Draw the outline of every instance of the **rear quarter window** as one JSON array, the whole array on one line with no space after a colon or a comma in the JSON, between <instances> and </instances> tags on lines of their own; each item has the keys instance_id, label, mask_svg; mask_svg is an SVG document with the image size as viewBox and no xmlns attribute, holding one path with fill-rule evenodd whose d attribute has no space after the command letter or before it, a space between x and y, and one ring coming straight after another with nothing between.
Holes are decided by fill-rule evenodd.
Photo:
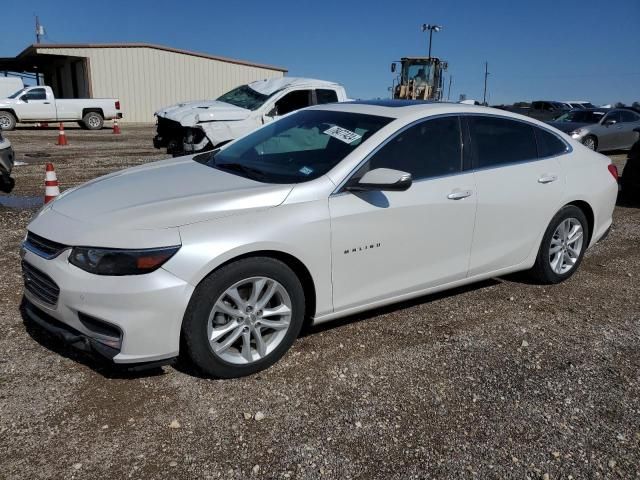
<instances>
[{"instance_id":1,"label":"rear quarter window","mask_svg":"<svg viewBox=\"0 0 640 480\"><path fill-rule=\"evenodd\" d=\"M541 128L533 127L535 134L538 150L538 157L542 158L560 155L567 152L568 148L565 142L563 141L554 134Z\"/></svg>"}]
</instances>

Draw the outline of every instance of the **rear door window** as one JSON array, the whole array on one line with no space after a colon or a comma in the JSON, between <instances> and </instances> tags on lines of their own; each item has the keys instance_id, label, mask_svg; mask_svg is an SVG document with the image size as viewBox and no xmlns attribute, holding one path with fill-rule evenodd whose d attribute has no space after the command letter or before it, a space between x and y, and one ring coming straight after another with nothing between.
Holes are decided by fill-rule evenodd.
<instances>
[{"instance_id":1,"label":"rear door window","mask_svg":"<svg viewBox=\"0 0 640 480\"><path fill-rule=\"evenodd\" d=\"M567 152L568 148L566 143L564 142L554 134L541 128L533 127L535 134L538 150L538 157L541 158L549 157L559 155Z\"/></svg>"},{"instance_id":2,"label":"rear door window","mask_svg":"<svg viewBox=\"0 0 640 480\"><path fill-rule=\"evenodd\" d=\"M276 111L278 116L284 115L296 110L302 109L311 105L311 90L297 90L289 93L276 102Z\"/></svg>"},{"instance_id":3,"label":"rear door window","mask_svg":"<svg viewBox=\"0 0 640 480\"><path fill-rule=\"evenodd\" d=\"M338 102L337 94L335 90L325 89L316 89L316 96L317 104L321 104L334 103Z\"/></svg>"},{"instance_id":4,"label":"rear door window","mask_svg":"<svg viewBox=\"0 0 640 480\"><path fill-rule=\"evenodd\" d=\"M630 111L624 111L624 110L620 112L621 117L621 121L625 123L628 122L636 122L640 120L640 116Z\"/></svg>"},{"instance_id":5,"label":"rear door window","mask_svg":"<svg viewBox=\"0 0 640 480\"><path fill-rule=\"evenodd\" d=\"M475 168L490 168L512 163L534 160L538 157L535 134L532 126L526 123L499 117L469 116L468 121L475 164Z\"/></svg>"}]
</instances>

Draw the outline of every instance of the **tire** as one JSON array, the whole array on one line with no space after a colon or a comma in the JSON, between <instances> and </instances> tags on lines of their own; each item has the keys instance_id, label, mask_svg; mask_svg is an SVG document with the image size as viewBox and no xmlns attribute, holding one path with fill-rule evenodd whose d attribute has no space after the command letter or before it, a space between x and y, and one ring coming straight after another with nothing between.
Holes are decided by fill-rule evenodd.
<instances>
[{"instance_id":1,"label":"tire","mask_svg":"<svg viewBox=\"0 0 640 480\"><path fill-rule=\"evenodd\" d=\"M582 141L583 145L591 150L596 151L598 146L598 142L596 137L592 135L587 135Z\"/></svg>"},{"instance_id":2,"label":"tire","mask_svg":"<svg viewBox=\"0 0 640 480\"><path fill-rule=\"evenodd\" d=\"M304 321L305 299L302 284L294 272L284 262L268 257L254 257L237 261L221 268L211 274L198 285L186 311L182 327L182 336L188 357L206 375L218 378L234 378L249 375L267 368L280 359L291 346L299 334ZM283 312L288 304L289 314L279 315L275 312ZM257 295L257 302L250 297L256 291L264 295ZM231 299L239 296L243 304ZM262 352L258 347L258 336L261 340ZM262 278L266 281L265 285L258 285ZM275 293L271 297L267 293L273 289ZM261 306L266 297L268 302ZM242 316L237 315L242 309Z\"/></svg>"},{"instance_id":3,"label":"tire","mask_svg":"<svg viewBox=\"0 0 640 480\"><path fill-rule=\"evenodd\" d=\"M88 130L99 130L103 128L104 123L104 119L100 113L96 112L88 112L83 117L82 121Z\"/></svg>"},{"instance_id":4,"label":"tire","mask_svg":"<svg viewBox=\"0 0 640 480\"><path fill-rule=\"evenodd\" d=\"M590 233L586 217L582 210L573 205L566 205L552 219L543 237L534 266L529 272L531 277L538 282L544 284L557 284L570 278L577 270L582 260L587 247ZM558 231L561 225L570 225L568 238L564 239ZM571 232L578 224L582 233L580 237L572 240ZM562 256L565 251L572 262L566 261L566 271L564 268L565 260ZM561 248L557 253L551 254L552 249ZM561 264L553 262L557 259ZM578 250L577 255L574 253Z\"/></svg>"},{"instance_id":5,"label":"tire","mask_svg":"<svg viewBox=\"0 0 640 480\"><path fill-rule=\"evenodd\" d=\"M17 122L16 117L10 112L4 111L0 111L0 130L7 131L14 130Z\"/></svg>"},{"instance_id":6,"label":"tire","mask_svg":"<svg viewBox=\"0 0 640 480\"><path fill-rule=\"evenodd\" d=\"M0 192L7 193L11 193L15 185L15 180L11 177L7 175L0 175Z\"/></svg>"}]
</instances>

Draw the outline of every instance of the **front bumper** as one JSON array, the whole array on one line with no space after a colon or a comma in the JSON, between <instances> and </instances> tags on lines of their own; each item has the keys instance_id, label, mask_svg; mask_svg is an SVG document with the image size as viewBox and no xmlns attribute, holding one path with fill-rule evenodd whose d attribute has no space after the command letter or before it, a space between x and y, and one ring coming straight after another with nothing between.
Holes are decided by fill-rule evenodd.
<instances>
[{"instance_id":1,"label":"front bumper","mask_svg":"<svg viewBox=\"0 0 640 480\"><path fill-rule=\"evenodd\" d=\"M194 288L162 268L144 275L110 277L90 274L68 263L69 250L63 251L58 257L48 260L28 250L23 250L23 262L38 272L43 273L58 287L59 293L54 301L44 301L42 295L35 295L32 288L25 288L24 296L32 305L29 317L49 331L75 347L96 352L116 363L133 364L162 361L176 357L179 352L180 330L184 313ZM120 335L113 335L116 330Z\"/></svg>"}]
</instances>

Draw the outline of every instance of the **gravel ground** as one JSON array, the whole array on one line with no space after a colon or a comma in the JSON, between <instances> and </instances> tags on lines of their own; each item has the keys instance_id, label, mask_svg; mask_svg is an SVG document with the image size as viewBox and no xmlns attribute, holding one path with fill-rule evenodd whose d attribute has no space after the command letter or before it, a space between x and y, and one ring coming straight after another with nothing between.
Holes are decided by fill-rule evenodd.
<instances>
[{"instance_id":1,"label":"gravel ground","mask_svg":"<svg viewBox=\"0 0 640 480\"><path fill-rule=\"evenodd\" d=\"M48 339L45 334L24 321L19 310L22 293L18 248L33 209L0 207L0 289L0 479L99 478L252 478L423 479L432 478L531 479L640 478L640 208L619 205L615 212L615 226L607 240L590 250L578 273L567 283L551 287L534 286L519 277L500 278L438 295L433 295L311 329L275 367L252 377L228 381L205 380L185 364L137 374L113 371ZM15 168L17 185L12 198L43 195L44 161L53 160L63 189L117 169L165 157L151 147L152 127L124 124L123 135L67 129L70 147L55 147L56 130L20 130L7 134L24 164ZM624 154L613 156L620 169L624 163Z\"/></svg>"}]
</instances>

